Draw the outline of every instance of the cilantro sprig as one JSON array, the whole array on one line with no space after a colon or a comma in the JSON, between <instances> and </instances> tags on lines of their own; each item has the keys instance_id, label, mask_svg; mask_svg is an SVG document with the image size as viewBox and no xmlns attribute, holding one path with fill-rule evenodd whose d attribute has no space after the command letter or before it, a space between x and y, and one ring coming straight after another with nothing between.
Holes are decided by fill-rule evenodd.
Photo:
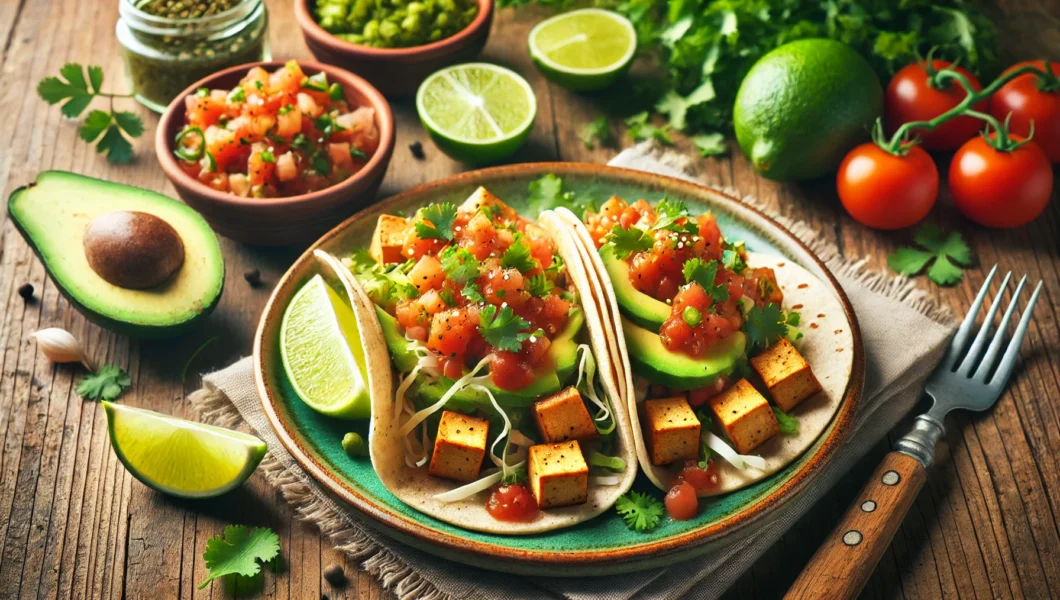
<instances>
[{"instance_id":1,"label":"cilantro sprig","mask_svg":"<svg viewBox=\"0 0 1060 600\"><path fill-rule=\"evenodd\" d=\"M510 306L504 305L499 309L493 305L487 305L480 311L480 320L479 331L487 343L502 351L516 352L520 350L522 342L534 336L540 336L544 333L540 330L532 332L524 332L531 324L521 317L515 314Z\"/></svg>"},{"instance_id":2,"label":"cilantro sprig","mask_svg":"<svg viewBox=\"0 0 1060 600\"><path fill-rule=\"evenodd\" d=\"M421 214L421 219L414 224L415 231L420 239L440 239L451 241L454 235L453 226L457 211L456 206L448 202L432 204L422 209Z\"/></svg>"},{"instance_id":3,"label":"cilantro sprig","mask_svg":"<svg viewBox=\"0 0 1060 600\"><path fill-rule=\"evenodd\" d=\"M904 247L897 250L888 257L888 266L902 275L911 276L918 274L931 263L927 271L928 278L939 285L945 286L957 284L963 277L961 266L969 266L972 262L971 251L957 230L946 234L937 226L927 223L916 233L914 240L918 247Z\"/></svg>"},{"instance_id":4,"label":"cilantro sprig","mask_svg":"<svg viewBox=\"0 0 1060 600\"><path fill-rule=\"evenodd\" d=\"M602 116L585 124L582 129L579 136L587 150L594 148L594 142L598 142L601 147L610 147L614 142L610 129L607 117Z\"/></svg>"},{"instance_id":5,"label":"cilantro sprig","mask_svg":"<svg viewBox=\"0 0 1060 600\"><path fill-rule=\"evenodd\" d=\"M250 577L257 575L261 570L261 563L273 560L278 556L280 549L279 537L269 528L249 528L243 525L230 525L225 527L223 534L210 538L206 543L206 549L203 556L208 572L208 577L197 588L203 590L212 580L229 575L236 575Z\"/></svg>"},{"instance_id":6,"label":"cilantro sprig","mask_svg":"<svg viewBox=\"0 0 1060 600\"><path fill-rule=\"evenodd\" d=\"M471 303L480 304L485 302L485 298L482 294L477 284L473 280L464 286L461 291L461 295Z\"/></svg>"},{"instance_id":7,"label":"cilantro sprig","mask_svg":"<svg viewBox=\"0 0 1060 600\"><path fill-rule=\"evenodd\" d=\"M748 338L749 354L753 354L766 349L788 334L788 318L777 304L770 303L763 306L754 305L748 310L745 320L744 330Z\"/></svg>"},{"instance_id":8,"label":"cilantro sprig","mask_svg":"<svg viewBox=\"0 0 1060 600\"><path fill-rule=\"evenodd\" d=\"M792 417L776 406L771 406L772 409L778 421L780 432L785 435L797 435L799 432L799 424L798 420Z\"/></svg>"},{"instance_id":9,"label":"cilantro sprig","mask_svg":"<svg viewBox=\"0 0 1060 600\"><path fill-rule=\"evenodd\" d=\"M696 235L700 232L697 224L691 220L687 220L682 224L676 224L678 220L689 216L686 206L682 202L663 198L657 203L656 208L657 219L655 223L652 227L653 230L668 230L689 235Z\"/></svg>"},{"instance_id":10,"label":"cilantro sprig","mask_svg":"<svg viewBox=\"0 0 1060 600\"><path fill-rule=\"evenodd\" d=\"M505 251L501 257L501 266L505 268L514 268L524 274L536 268L538 264L531 254L530 248L522 234L516 234L513 242Z\"/></svg>"},{"instance_id":11,"label":"cilantro sprig","mask_svg":"<svg viewBox=\"0 0 1060 600\"><path fill-rule=\"evenodd\" d=\"M616 258L623 259L627 258L632 254L650 249L652 248L654 241L644 230L636 227L631 227L627 229L623 229L620 225L615 225L607 237L607 242L612 245Z\"/></svg>"},{"instance_id":12,"label":"cilantro sprig","mask_svg":"<svg viewBox=\"0 0 1060 600\"><path fill-rule=\"evenodd\" d=\"M478 277L479 273L478 260L465 248L453 244L444 249L441 255L441 266L448 278L459 284L464 284Z\"/></svg>"},{"instance_id":13,"label":"cilantro sprig","mask_svg":"<svg viewBox=\"0 0 1060 600\"><path fill-rule=\"evenodd\" d=\"M615 504L616 510L622 517L628 528L639 533L648 532L657 527L665 511L663 503L657 499L647 494L634 491L630 491L618 498Z\"/></svg>"},{"instance_id":14,"label":"cilantro sprig","mask_svg":"<svg viewBox=\"0 0 1060 600\"><path fill-rule=\"evenodd\" d=\"M686 283L697 283L711 296L715 303L727 301L729 297L727 285L716 285L715 281L718 270L718 262L714 260L704 261L699 258L691 258L683 264L683 273Z\"/></svg>"},{"instance_id":15,"label":"cilantro sprig","mask_svg":"<svg viewBox=\"0 0 1060 600\"><path fill-rule=\"evenodd\" d=\"M85 376L79 383L76 390L79 395L88 400L101 400L112 401L117 399L125 390L131 386L131 378L120 366L108 364L102 367L95 373Z\"/></svg>"},{"instance_id":16,"label":"cilantro sprig","mask_svg":"<svg viewBox=\"0 0 1060 600\"><path fill-rule=\"evenodd\" d=\"M541 272L530 277L525 280L526 289L531 295L537 298L544 298L550 295L554 287L553 282L549 280L545 273Z\"/></svg>"},{"instance_id":17,"label":"cilantro sprig","mask_svg":"<svg viewBox=\"0 0 1060 600\"><path fill-rule=\"evenodd\" d=\"M42 79L37 87L38 95L51 106L62 102L61 111L64 116L71 118L79 117L96 97L108 98L110 102L109 110L92 109L81 124L79 135L85 142L96 142L97 153L105 153L108 160L115 163L129 163L133 157L132 146L126 135L132 138L140 137L144 130L142 120L133 112L114 110L113 104L114 98L133 98L128 94L105 93L101 90L104 79L102 67L91 65L86 68L76 63L69 63L60 68L59 77L52 76Z\"/></svg>"}]
</instances>

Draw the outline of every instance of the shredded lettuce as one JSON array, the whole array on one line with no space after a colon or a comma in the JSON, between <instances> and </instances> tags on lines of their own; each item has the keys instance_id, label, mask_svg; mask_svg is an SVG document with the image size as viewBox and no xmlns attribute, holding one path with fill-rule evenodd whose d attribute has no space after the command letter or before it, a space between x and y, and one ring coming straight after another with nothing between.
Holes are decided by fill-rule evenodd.
<instances>
[{"instance_id":1,"label":"shredded lettuce","mask_svg":"<svg viewBox=\"0 0 1060 600\"><path fill-rule=\"evenodd\" d=\"M765 460L759 456L739 454L718 436L709 431L704 431L702 436L710 448L725 460L738 469L743 470L750 467L760 470L764 470L766 466Z\"/></svg>"},{"instance_id":2,"label":"shredded lettuce","mask_svg":"<svg viewBox=\"0 0 1060 600\"><path fill-rule=\"evenodd\" d=\"M455 381L453 385L447 390L437 402L417 412L407 421L402 425L399 431L401 436L405 436L414 429L418 425L432 415L443 408L448 401L459 391L469 386L477 373L483 369L492 359L492 355L487 355L469 372L465 374Z\"/></svg>"},{"instance_id":3,"label":"shredded lettuce","mask_svg":"<svg viewBox=\"0 0 1060 600\"><path fill-rule=\"evenodd\" d=\"M590 347L585 344L579 344L576 351L580 356L576 387L582 394L586 398L596 406L598 410L597 414L593 417L598 433L605 436L611 433L615 428L616 424L609 405L606 399L601 399L597 392L595 383L596 363Z\"/></svg>"}]
</instances>

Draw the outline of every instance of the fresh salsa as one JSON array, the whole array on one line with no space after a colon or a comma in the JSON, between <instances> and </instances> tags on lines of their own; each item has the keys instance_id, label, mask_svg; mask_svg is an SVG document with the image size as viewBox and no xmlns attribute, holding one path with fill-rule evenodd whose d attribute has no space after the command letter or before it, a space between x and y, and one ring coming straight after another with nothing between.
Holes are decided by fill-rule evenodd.
<instances>
[{"instance_id":1,"label":"fresh salsa","mask_svg":"<svg viewBox=\"0 0 1060 600\"><path fill-rule=\"evenodd\" d=\"M691 217L681 204L664 199L654 207L642 199L631 204L618 197L611 197L596 211L587 211L585 222L597 248L611 243L616 256L626 262L630 281L634 289L671 306L670 314L657 331L666 349L696 357L704 356L713 346L741 329L745 318L740 302L747 301L756 306L782 303L783 296L772 268L751 268L746 265L746 251L742 244L727 244L713 215L709 213Z\"/></svg>"},{"instance_id":2,"label":"fresh salsa","mask_svg":"<svg viewBox=\"0 0 1060 600\"><path fill-rule=\"evenodd\" d=\"M454 380L489 355L489 378L499 389L517 391L533 383L537 374L554 368L549 352L552 338L565 327L575 299L550 234L538 225L522 217L507 205L492 203L489 195L481 204L457 207L449 203L432 204L418 211L412 219L391 216L393 226L380 225L380 247L389 245L378 253L391 266L381 284L367 286L372 299L394 317L408 339L420 341L436 357L442 374ZM385 293L380 293L380 285L386 285Z\"/></svg>"},{"instance_id":3,"label":"fresh salsa","mask_svg":"<svg viewBox=\"0 0 1060 600\"><path fill-rule=\"evenodd\" d=\"M373 108L352 106L338 83L329 82L324 71L308 77L294 60L271 73L260 67L252 67L236 87L229 90L202 88L185 99L186 123L176 138L174 152L188 174L214 189L243 197L266 198L298 195L326 188L347 179L364 167L379 145L379 134Z\"/></svg>"}]
</instances>

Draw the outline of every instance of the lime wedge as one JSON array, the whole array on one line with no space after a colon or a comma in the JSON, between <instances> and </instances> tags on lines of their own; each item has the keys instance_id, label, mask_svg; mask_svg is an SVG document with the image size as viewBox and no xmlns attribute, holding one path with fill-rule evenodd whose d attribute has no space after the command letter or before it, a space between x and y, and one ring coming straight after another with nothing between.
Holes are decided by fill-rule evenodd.
<instances>
[{"instance_id":1,"label":"lime wedge","mask_svg":"<svg viewBox=\"0 0 1060 600\"><path fill-rule=\"evenodd\" d=\"M484 164L500 161L515 152L525 141L529 135L537 110L536 98L527 81L509 69L486 63L471 63L448 67L432 74L419 87L416 98L416 106L421 122L440 149L453 158L472 164Z\"/></svg>"},{"instance_id":2,"label":"lime wedge","mask_svg":"<svg viewBox=\"0 0 1060 600\"><path fill-rule=\"evenodd\" d=\"M185 498L204 498L217 496L237 487L248 478L263 458L267 448L264 442L256 437L235 431L189 421L151 411L103 401L103 405L108 421L110 439L116 455L132 475L149 487L164 493Z\"/></svg>"},{"instance_id":3,"label":"lime wedge","mask_svg":"<svg viewBox=\"0 0 1060 600\"><path fill-rule=\"evenodd\" d=\"M354 314L351 309L323 279L320 275L316 275L297 292L285 311L281 327L280 346L282 361L289 379L300 398L313 409L328 416L353 419L370 417L370 400L364 354Z\"/></svg>"},{"instance_id":4,"label":"lime wedge","mask_svg":"<svg viewBox=\"0 0 1060 600\"><path fill-rule=\"evenodd\" d=\"M576 91L590 91L604 88L621 78L629 68L636 50L636 33L630 21L617 13L599 9L581 9L557 15L536 25L529 34L529 44L530 54L535 64L547 78L563 86Z\"/></svg>"}]
</instances>

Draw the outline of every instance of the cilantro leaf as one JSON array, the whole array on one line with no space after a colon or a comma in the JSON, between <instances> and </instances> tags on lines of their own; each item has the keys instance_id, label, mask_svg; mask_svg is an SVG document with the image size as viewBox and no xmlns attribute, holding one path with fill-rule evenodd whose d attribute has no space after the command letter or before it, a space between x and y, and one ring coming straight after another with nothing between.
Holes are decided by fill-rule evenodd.
<instances>
[{"instance_id":1,"label":"cilantro leaf","mask_svg":"<svg viewBox=\"0 0 1060 600\"><path fill-rule=\"evenodd\" d=\"M929 279L939 285L954 285L962 279L961 265L970 265L972 261L971 251L958 232L954 231L946 234L935 225L927 224L920 228L913 239L920 248L903 247L898 249L888 257L888 265L895 271L903 275L912 276L921 272L929 263L933 262L927 272Z\"/></svg>"},{"instance_id":2,"label":"cilantro leaf","mask_svg":"<svg viewBox=\"0 0 1060 600\"><path fill-rule=\"evenodd\" d=\"M526 289L533 297L542 298L549 296L555 286L547 277L543 271L526 279Z\"/></svg>"},{"instance_id":3,"label":"cilantro leaf","mask_svg":"<svg viewBox=\"0 0 1060 600\"><path fill-rule=\"evenodd\" d=\"M479 273L479 269L478 262L472 254L465 248L454 245L450 245L444 249L441 255L441 265L448 278L459 284L464 284L478 277Z\"/></svg>"},{"instance_id":4,"label":"cilantro leaf","mask_svg":"<svg viewBox=\"0 0 1060 600\"><path fill-rule=\"evenodd\" d=\"M92 110L82 123L79 132L80 137L87 142L94 142L110 125L112 120L111 114L101 110Z\"/></svg>"},{"instance_id":5,"label":"cilantro leaf","mask_svg":"<svg viewBox=\"0 0 1060 600\"><path fill-rule=\"evenodd\" d=\"M732 245L725 243L725 247L722 254L722 264L726 269L738 274L743 274L747 267L746 262L743 257L744 248L742 241Z\"/></svg>"},{"instance_id":6,"label":"cilantro leaf","mask_svg":"<svg viewBox=\"0 0 1060 600\"><path fill-rule=\"evenodd\" d=\"M641 533L650 531L657 527L665 511L663 503L647 494L634 491L630 491L616 499L615 508L622 517L629 529Z\"/></svg>"},{"instance_id":7,"label":"cilantro leaf","mask_svg":"<svg viewBox=\"0 0 1060 600\"><path fill-rule=\"evenodd\" d=\"M480 311L480 320L479 331L487 343L502 351L516 352L521 349L522 342L536 335L544 335L540 330L530 333L522 332L530 326L529 322L515 314L510 306L504 305L499 309L493 305L487 305Z\"/></svg>"},{"instance_id":8,"label":"cilantro leaf","mask_svg":"<svg viewBox=\"0 0 1060 600\"><path fill-rule=\"evenodd\" d=\"M771 406L772 409L778 421L780 432L785 435L797 435L799 432L799 422L776 406Z\"/></svg>"},{"instance_id":9,"label":"cilantro leaf","mask_svg":"<svg viewBox=\"0 0 1060 600\"><path fill-rule=\"evenodd\" d=\"M643 111L626 119L625 122L629 134L632 139L636 141L641 141L649 139L654 139L660 143L666 145L673 145L673 141L668 132L674 127L668 124L661 127L657 127L649 122L650 115L647 111Z\"/></svg>"},{"instance_id":10,"label":"cilantro leaf","mask_svg":"<svg viewBox=\"0 0 1060 600\"><path fill-rule=\"evenodd\" d=\"M723 155L728 152L728 147L725 143L723 134L716 132L693 135L691 139L701 158L705 158L710 156Z\"/></svg>"},{"instance_id":11,"label":"cilantro leaf","mask_svg":"<svg viewBox=\"0 0 1060 600\"><path fill-rule=\"evenodd\" d=\"M132 158L132 144L121 134L119 129L116 125L112 125L107 130L105 134L100 140L97 145L97 152L100 153L106 152L107 159L112 162L122 164L130 162Z\"/></svg>"},{"instance_id":12,"label":"cilantro leaf","mask_svg":"<svg viewBox=\"0 0 1060 600\"><path fill-rule=\"evenodd\" d=\"M528 212L535 214L548 209L554 209L561 206L568 208L577 215L583 215L590 202L590 198L578 198L574 192L564 190L563 180L554 174L548 173L530 182L528 186Z\"/></svg>"},{"instance_id":13,"label":"cilantro leaf","mask_svg":"<svg viewBox=\"0 0 1060 600\"><path fill-rule=\"evenodd\" d=\"M654 240L643 230L636 227L631 227L627 229L623 229L620 225L615 225L607 237L607 241L613 246L615 256L620 259L625 259L634 253L647 250L653 247Z\"/></svg>"},{"instance_id":14,"label":"cilantro leaf","mask_svg":"<svg viewBox=\"0 0 1060 600\"><path fill-rule=\"evenodd\" d=\"M507 485L525 483L528 481L528 475L525 468L516 468L518 469L513 469L503 476L501 481L501 485Z\"/></svg>"},{"instance_id":15,"label":"cilantro leaf","mask_svg":"<svg viewBox=\"0 0 1060 600\"><path fill-rule=\"evenodd\" d=\"M38 95L48 103L53 105L65 100L69 100L60 108L63 115L71 118L79 116L92 100L93 94L88 88L81 65L74 63L68 63L60 69L60 77L46 77L38 85L37 89Z\"/></svg>"},{"instance_id":16,"label":"cilantro leaf","mask_svg":"<svg viewBox=\"0 0 1060 600\"><path fill-rule=\"evenodd\" d=\"M144 130L143 122L135 113L124 111L118 111L114 113L114 120L121 129L130 136L135 138L141 136Z\"/></svg>"},{"instance_id":17,"label":"cilantro leaf","mask_svg":"<svg viewBox=\"0 0 1060 600\"><path fill-rule=\"evenodd\" d=\"M609 126L608 120L606 116L602 116L587 123L582 129L579 136L586 148L591 150L594 146L594 140L598 142L600 146L610 146L614 143Z\"/></svg>"},{"instance_id":18,"label":"cilantro leaf","mask_svg":"<svg viewBox=\"0 0 1060 600\"><path fill-rule=\"evenodd\" d=\"M453 240L453 224L455 220L457 209L452 203L444 202L445 203L432 204L422 209L420 213L421 219L414 224L416 234L422 239L434 239Z\"/></svg>"},{"instance_id":19,"label":"cilantro leaf","mask_svg":"<svg viewBox=\"0 0 1060 600\"><path fill-rule=\"evenodd\" d=\"M472 281L467 283L461 290L461 295L469 301L469 302L477 304L484 303L485 299L478 287L476 283Z\"/></svg>"},{"instance_id":20,"label":"cilantro leaf","mask_svg":"<svg viewBox=\"0 0 1060 600\"><path fill-rule=\"evenodd\" d=\"M677 219L688 218L688 212L683 202L663 198L656 205L657 220L652 227L653 230L669 230L696 236L700 230L694 222L687 221L682 225L676 224Z\"/></svg>"},{"instance_id":21,"label":"cilantro leaf","mask_svg":"<svg viewBox=\"0 0 1060 600\"><path fill-rule=\"evenodd\" d=\"M788 331L787 319L780 308L774 303L770 303L762 307L755 305L750 308L745 318L744 330L747 336L749 345L748 354L756 353L766 349L787 335Z\"/></svg>"},{"instance_id":22,"label":"cilantro leaf","mask_svg":"<svg viewBox=\"0 0 1060 600\"><path fill-rule=\"evenodd\" d=\"M727 285L716 285L715 281L718 271L718 262L714 260L704 261L699 258L691 258L683 264L683 272L686 283L698 283L708 295L712 297L715 303L727 301L729 297Z\"/></svg>"},{"instance_id":23,"label":"cilantro leaf","mask_svg":"<svg viewBox=\"0 0 1060 600\"><path fill-rule=\"evenodd\" d=\"M532 270L538 266L538 262L531 256L530 248L522 234L516 234L513 243L506 249L501 258L501 266L505 268L515 268L521 273L526 273Z\"/></svg>"},{"instance_id":24,"label":"cilantro leaf","mask_svg":"<svg viewBox=\"0 0 1060 600\"><path fill-rule=\"evenodd\" d=\"M257 528L251 529L243 525L231 525L225 527L223 535L214 536L207 541L203 556L208 570L208 578L199 585L197 589L204 589L212 580L228 575L235 574L246 577L257 575L261 570L261 564L271 560L279 554L280 548L279 538L270 528Z\"/></svg>"},{"instance_id":25,"label":"cilantro leaf","mask_svg":"<svg viewBox=\"0 0 1060 600\"><path fill-rule=\"evenodd\" d=\"M108 364L99 369L96 373L85 376L79 383L76 390L79 395L88 400L103 400L112 401L117 399L131 384L131 378L120 366Z\"/></svg>"},{"instance_id":26,"label":"cilantro leaf","mask_svg":"<svg viewBox=\"0 0 1060 600\"><path fill-rule=\"evenodd\" d=\"M89 65L87 69L93 93L99 94L101 91L101 87L103 82L104 76L101 66Z\"/></svg>"}]
</instances>

